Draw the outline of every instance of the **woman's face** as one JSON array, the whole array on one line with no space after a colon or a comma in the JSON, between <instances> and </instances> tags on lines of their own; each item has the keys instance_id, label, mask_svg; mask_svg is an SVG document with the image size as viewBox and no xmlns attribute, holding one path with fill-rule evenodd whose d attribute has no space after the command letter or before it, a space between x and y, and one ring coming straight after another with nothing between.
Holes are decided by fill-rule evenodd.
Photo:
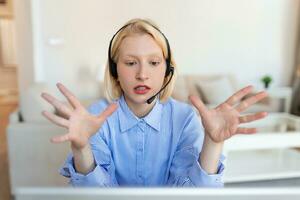
<instances>
[{"instance_id":1,"label":"woman's face","mask_svg":"<svg viewBox=\"0 0 300 200\"><path fill-rule=\"evenodd\" d=\"M133 104L142 104L146 103L146 101L160 90L163 84L166 68L166 63L163 54L162 50L156 42L150 35L146 34L137 34L130 36L126 37L122 42L119 49L119 56L117 66L118 80L124 93L126 100Z\"/></svg>"}]
</instances>

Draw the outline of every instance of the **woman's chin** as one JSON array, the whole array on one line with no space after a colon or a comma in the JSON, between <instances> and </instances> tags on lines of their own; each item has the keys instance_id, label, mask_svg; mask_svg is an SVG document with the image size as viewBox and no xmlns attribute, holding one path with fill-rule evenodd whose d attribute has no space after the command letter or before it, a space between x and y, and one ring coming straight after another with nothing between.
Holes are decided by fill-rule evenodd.
<instances>
[{"instance_id":1,"label":"woman's chin","mask_svg":"<svg viewBox=\"0 0 300 200\"><path fill-rule=\"evenodd\" d=\"M139 96L139 97L135 99L135 102L138 104L146 104L148 99L151 98L147 96L149 95L145 96Z\"/></svg>"},{"instance_id":2,"label":"woman's chin","mask_svg":"<svg viewBox=\"0 0 300 200\"><path fill-rule=\"evenodd\" d=\"M147 95L137 96L134 98L134 102L136 102L138 104L147 104L147 100L148 100L152 97L153 97L154 94L149 94Z\"/></svg>"}]
</instances>

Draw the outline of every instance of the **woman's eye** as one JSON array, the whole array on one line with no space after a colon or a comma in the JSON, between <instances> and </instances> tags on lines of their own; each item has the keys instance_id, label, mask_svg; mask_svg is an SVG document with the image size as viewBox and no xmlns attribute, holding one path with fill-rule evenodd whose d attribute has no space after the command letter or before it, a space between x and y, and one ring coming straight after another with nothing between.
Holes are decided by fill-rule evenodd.
<instances>
[{"instance_id":1,"label":"woman's eye","mask_svg":"<svg viewBox=\"0 0 300 200\"><path fill-rule=\"evenodd\" d=\"M161 63L157 61L153 61L149 63L152 64L150 65L156 66L160 64Z\"/></svg>"},{"instance_id":2,"label":"woman's eye","mask_svg":"<svg viewBox=\"0 0 300 200\"><path fill-rule=\"evenodd\" d=\"M136 64L136 62L132 61L124 63L128 66L132 66Z\"/></svg>"}]
</instances>

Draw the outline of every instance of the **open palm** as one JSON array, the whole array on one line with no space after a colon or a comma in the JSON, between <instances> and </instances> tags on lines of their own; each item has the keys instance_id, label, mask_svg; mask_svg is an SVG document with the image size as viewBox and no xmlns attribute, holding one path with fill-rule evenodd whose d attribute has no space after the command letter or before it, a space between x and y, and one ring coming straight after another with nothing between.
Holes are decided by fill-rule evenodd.
<instances>
[{"instance_id":1,"label":"open palm","mask_svg":"<svg viewBox=\"0 0 300 200\"><path fill-rule=\"evenodd\" d=\"M240 101L243 97L250 93L252 89L252 86L247 86L234 94L230 97L224 102L219 105L215 108L210 110L206 108L202 101L196 96L192 95L189 97L192 104L196 107L199 112L206 134L215 142L222 142L236 134L251 134L256 132L256 128L251 128L239 127L240 124L249 122L261 119L268 115L266 112L259 112L254 114L250 114L243 116L239 114L244 111L252 105L259 101L267 96L267 92L260 92L242 101Z\"/></svg>"},{"instance_id":2,"label":"open palm","mask_svg":"<svg viewBox=\"0 0 300 200\"><path fill-rule=\"evenodd\" d=\"M90 137L96 133L102 125L106 119L108 117L116 110L117 106L115 103L108 106L101 114L97 116L91 115L79 101L66 87L61 84L56 84L61 93L65 96L72 107L71 108L59 101L55 98L47 93L43 93L42 96L45 100L55 107L64 117L59 116L44 110L42 114L49 120L55 124L62 127L68 129L68 133L54 137L50 140L55 143L59 143L67 141L71 142L73 148L80 149L86 146Z\"/></svg>"}]
</instances>

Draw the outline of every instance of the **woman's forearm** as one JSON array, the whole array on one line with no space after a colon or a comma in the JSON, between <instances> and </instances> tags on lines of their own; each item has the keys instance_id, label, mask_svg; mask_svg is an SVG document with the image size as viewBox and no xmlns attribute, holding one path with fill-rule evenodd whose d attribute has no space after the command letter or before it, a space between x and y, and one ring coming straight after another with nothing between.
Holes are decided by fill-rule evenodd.
<instances>
[{"instance_id":1,"label":"woman's forearm","mask_svg":"<svg viewBox=\"0 0 300 200\"><path fill-rule=\"evenodd\" d=\"M74 163L76 171L77 172L83 174L87 174L92 171L95 167L95 163L94 158L90 145L88 144L82 149L71 148L73 153L74 159Z\"/></svg>"},{"instance_id":2,"label":"woman's forearm","mask_svg":"<svg viewBox=\"0 0 300 200\"><path fill-rule=\"evenodd\" d=\"M203 169L209 174L213 174L217 173L220 156L222 152L224 142L217 143L211 140L205 133L203 146L199 158L199 162L202 168Z\"/></svg>"}]
</instances>

